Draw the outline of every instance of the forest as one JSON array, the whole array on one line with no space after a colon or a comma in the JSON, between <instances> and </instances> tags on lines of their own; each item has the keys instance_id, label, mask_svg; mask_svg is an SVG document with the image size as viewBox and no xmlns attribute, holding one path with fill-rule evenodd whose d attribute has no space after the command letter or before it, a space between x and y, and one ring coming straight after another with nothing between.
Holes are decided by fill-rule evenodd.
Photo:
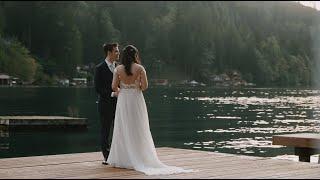
<instances>
[{"instance_id":1,"label":"forest","mask_svg":"<svg viewBox=\"0 0 320 180\"><path fill-rule=\"evenodd\" d=\"M78 76L76 66L87 65L93 67L104 59L102 45L106 42L116 42L120 44L120 49L129 44L135 45L139 50L142 62L151 77L156 78L161 78L163 69L174 69L189 79L194 79L205 83L209 82L212 75L235 71L239 72L245 80L266 87L270 86L285 87L310 86L320 84L316 74L320 74L319 62L320 52L320 14L317 10L303 6L295 2L288 2L202 1L149 1L145 2L105 1L68 1L64 2L44 1L0 1L0 73L8 74L36 84L52 84L56 78L69 78ZM92 78L92 74L88 74L87 78Z\"/></svg>"}]
</instances>

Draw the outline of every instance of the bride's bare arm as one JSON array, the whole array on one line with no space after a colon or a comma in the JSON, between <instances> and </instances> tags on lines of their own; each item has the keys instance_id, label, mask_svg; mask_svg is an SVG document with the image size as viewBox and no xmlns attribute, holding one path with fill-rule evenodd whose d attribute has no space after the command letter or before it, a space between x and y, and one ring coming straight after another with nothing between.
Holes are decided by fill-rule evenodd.
<instances>
[{"instance_id":1,"label":"bride's bare arm","mask_svg":"<svg viewBox=\"0 0 320 180\"><path fill-rule=\"evenodd\" d=\"M141 76L141 90L143 91L147 89L148 87L148 82L146 72L144 68L142 67L140 74Z\"/></svg>"},{"instance_id":2,"label":"bride's bare arm","mask_svg":"<svg viewBox=\"0 0 320 180\"><path fill-rule=\"evenodd\" d=\"M117 95L119 92L119 86L120 80L119 75L117 71L117 69L115 69L114 72L112 84L112 88L114 92L116 92Z\"/></svg>"}]
</instances>

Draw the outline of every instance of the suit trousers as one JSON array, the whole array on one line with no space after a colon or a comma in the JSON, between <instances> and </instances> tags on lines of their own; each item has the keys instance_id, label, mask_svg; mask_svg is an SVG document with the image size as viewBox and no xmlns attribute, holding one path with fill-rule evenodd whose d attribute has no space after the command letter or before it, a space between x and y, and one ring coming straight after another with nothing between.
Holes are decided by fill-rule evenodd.
<instances>
[{"instance_id":1,"label":"suit trousers","mask_svg":"<svg viewBox=\"0 0 320 180\"><path fill-rule=\"evenodd\" d=\"M114 103L103 102L105 101L99 101L98 104L98 111L100 116L101 130L100 129L101 137L101 149L105 160L107 160L110 150L111 143L112 139L113 130L113 126L115 115L115 109L116 109L115 105L112 104Z\"/></svg>"}]
</instances>

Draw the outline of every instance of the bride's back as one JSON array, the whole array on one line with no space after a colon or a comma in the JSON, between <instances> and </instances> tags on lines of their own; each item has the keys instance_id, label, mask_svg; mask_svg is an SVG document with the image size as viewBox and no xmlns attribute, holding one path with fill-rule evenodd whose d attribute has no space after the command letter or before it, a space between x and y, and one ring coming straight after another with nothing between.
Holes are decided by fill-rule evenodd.
<instances>
[{"instance_id":1,"label":"bride's back","mask_svg":"<svg viewBox=\"0 0 320 180\"><path fill-rule=\"evenodd\" d=\"M131 70L129 71L133 74L132 75L128 75L126 72L125 67L124 65L119 65L116 69L115 78L115 82L113 85L113 87L119 85L120 83L121 82L126 85L134 85L142 90L146 90L148 86L148 83L145 69L144 68L144 67L136 63L133 63L131 66Z\"/></svg>"},{"instance_id":2,"label":"bride's back","mask_svg":"<svg viewBox=\"0 0 320 180\"><path fill-rule=\"evenodd\" d=\"M131 71L132 75L127 75L127 74L125 70L125 66L123 65L119 65L117 68L117 73L119 76L120 81L126 84L136 84L134 83L138 80L139 81L141 77L142 66L135 63L134 62L131 66Z\"/></svg>"}]
</instances>

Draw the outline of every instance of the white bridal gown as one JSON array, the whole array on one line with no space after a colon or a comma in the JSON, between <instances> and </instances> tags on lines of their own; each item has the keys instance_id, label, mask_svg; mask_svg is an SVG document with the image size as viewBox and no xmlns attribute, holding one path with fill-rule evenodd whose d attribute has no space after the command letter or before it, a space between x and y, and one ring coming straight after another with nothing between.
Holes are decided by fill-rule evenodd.
<instances>
[{"instance_id":1,"label":"white bridal gown","mask_svg":"<svg viewBox=\"0 0 320 180\"><path fill-rule=\"evenodd\" d=\"M158 158L152 137L149 126L148 114L144 97L142 92L137 84L124 84L120 79L120 92L118 97L115 115L114 128L111 149L107 161L111 166L115 167L133 169L144 173L147 175L161 175L178 173L189 172L195 172L192 170L184 170L183 168L172 166L168 166L162 163Z\"/></svg>"}]
</instances>

